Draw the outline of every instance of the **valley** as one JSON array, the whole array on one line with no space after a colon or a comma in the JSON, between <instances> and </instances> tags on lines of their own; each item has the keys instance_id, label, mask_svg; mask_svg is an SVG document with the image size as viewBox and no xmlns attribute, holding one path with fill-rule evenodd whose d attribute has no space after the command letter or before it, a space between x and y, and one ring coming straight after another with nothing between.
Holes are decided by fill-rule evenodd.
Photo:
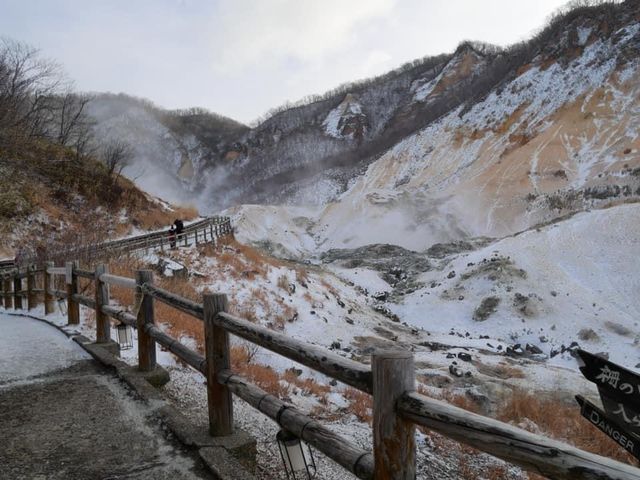
<instances>
[{"instance_id":1,"label":"valley","mask_svg":"<svg viewBox=\"0 0 640 480\"><path fill-rule=\"evenodd\" d=\"M598 399L598 389L581 375L576 350L583 349L631 369L640 370L640 11L637 0L576 6L554 17L529 39L505 48L466 40L454 52L422 58L377 77L340 86L329 92L277 108L250 126L203 109L166 110L147 100L123 94L97 93L86 103L87 128L97 142L125 141L131 155L110 172L100 162L99 153L88 153L83 164L70 145L49 146L47 136L0 148L2 257L17 258L24 248L42 257L68 243L78 245L164 229L176 219L190 220L213 215L230 216L234 234L211 244L194 244L107 259L111 273L131 277L141 268L154 270L160 286L196 302L207 292L226 292L234 315L369 366L373 350L389 348L411 351L416 361L417 392L602 455L637 464L623 450L601 438L581 416L574 395ZM231 366L260 387L328 424L364 448L371 443L372 402L369 396L266 350L234 338ZM418 429L420 479L541 478L424 429ZM206 393L196 373L162 349L158 360L172 375L164 391L191 419L206 423ZM276 430L268 421L240 402L241 425L257 436L261 479L277 478L278 454L268 440ZM202 353L205 339L200 321L158 308L158 324L185 344ZM78 333L95 338L95 316L84 307ZM320 454L325 479L347 478L345 472ZM131 305L133 296L113 287L112 300L119 306ZM125 361L136 364L136 349L122 352Z\"/></svg>"}]
</instances>

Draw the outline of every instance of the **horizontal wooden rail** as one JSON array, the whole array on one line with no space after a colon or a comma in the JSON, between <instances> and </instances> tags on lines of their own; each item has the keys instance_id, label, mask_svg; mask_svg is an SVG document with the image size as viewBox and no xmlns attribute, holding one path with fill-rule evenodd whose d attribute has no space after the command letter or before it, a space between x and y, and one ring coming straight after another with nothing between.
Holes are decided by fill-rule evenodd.
<instances>
[{"instance_id":1,"label":"horizontal wooden rail","mask_svg":"<svg viewBox=\"0 0 640 480\"><path fill-rule=\"evenodd\" d=\"M48 268L47 269L47 273L53 275L66 275L66 268L64 267L50 267Z\"/></svg>"},{"instance_id":2,"label":"horizontal wooden rail","mask_svg":"<svg viewBox=\"0 0 640 480\"><path fill-rule=\"evenodd\" d=\"M107 315L112 318L116 319L134 328L138 327L137 326L137 321L136 316L119 308L114 307L109 305L103 305L101 309L103 313Z\"/></svg>"},{"instance_id":3,"label":"horizontal wooden rail","mask_svg":"<svg viewBox=\"0 0 640 480\"><path fill-rule=\"evenodd\" d=\"M136 288L136 283L134 279L125 277L118 276L110 274L101 274L100 277L100 281L112 285L118 286L132 290Z\"/></svg>"},{"instance_id":4,"label":"horizontal wooden rail","mask_svg":"<svg viewBox=\"0 0 640 480\"><path fill-rule=\"evenodd\" d=\"M81 245L73 247L64 248L51 252L50 259L59 261L63 261L72 258L80 258L88 256L103 255L108 252L133 251L148 248L154 248L169 244L168 230L160 230L154 232L117 240L98 242L79 239ZM230 217L215 216L194 222L185 226L183 231L178 240L179 242L186 238L205 241L205 237L208 237L207 241L214 241L214 239L232 232ZM13 260L0 261L0 269L3 273L10 269L15 269L15 264ZM21 261L22 265L36 263L39 259L34 255L30 255Z\"/></svg>"},{"instance_id":5,"label":"horizontal wooden rail","mask_svg":"<svg viewBox=\"0 0 640 480\"><path fill-rule=\"evenodd\" d=\"M74 269L74 273L79 277L87 279L94 280L95 278L95 274L94 272L80 269Z\"/></svg>"},{"instance_id":6,"label":"horizontal wooden rail","mask_svg":"<svg viewBox=\"0 0 640 480\"><path fill-rule=\"evenodd\" d=\"M169 335L163 332L156 326L149 324L145 325L145 331L155 340L162 345L168 350L174 354L180 359L204 375L206 375L206 358L198 353L190 349Z\"/></svg>"},{"instance_id":7,"label":"horizontal wooden rail","mask_svg":"<svg viewBox=\"0 0 640 480\"><path fill-rule=\"evenodd\" d=\"M145 324L145 330L152 338L178 357L178 358L206 376L206 361L205 357L183 345L178 340L163 332L157 326L150 324ZM123 322L134 328L137 328L137 318L133 315L121 309L107 305L103 305L101 309L106 315Z\"/></svg>"},{"instance_id":8,"label":"horizontal wooden rail","mask_svg":"<svg viewBox=\"0 0 640 480\"><path fill-rule=\"evenodd\" d=\"M72 296L72 300L87 307L95 310L95 301L93 298L86 296L78 294L73 294Z\"/></svg>"},{"instance_id":9,"label":"horizontal wooden rail","mask_svg":"<svg viewBox=\"0 0 640 480\"><path fill-rule=\"evenodd\" d=\"M583 451L571 446L465 410L413 392L402 395L397 404L397 411L408 420L519 466L527 470L538 473L552 479L611 479L640 480L640 470L613 460Z\"/></svg>"},{"instance_id":10,"label":"horizontal wooden rail","mask_svg":"<svg viewBox=\"0 0 640 480\"><path fill-rule=\"evenodd\" d=\"M204 320L204 308L202 304L199 304L168 291L154 285L144 284L142 287L143 292L151 296L176 309L193 316L201 320Z\"/></svg>"},{"instance_id":11,"label":"horizontal wooden rail","mask_svg":"<svg viewBox=\"0 0 640 480\"><path fill-rule=\"evenodd\" d=\"M103 321L97 325L110 325L107 316L138 329L138 341L147 346L147 358L139 344L138 369L150 372L155 366L155 344L159 344L207 378L210 434L224 436L232 432L233 420L231 393L236 395L292 433L362 479L405 479L415 477L415 425L420 425L528 470L552 479L575 479L640 480L640 470L629 465L583 451L571 446L450 405L414 392L415 373L412 353L405 351L373 352L372 368L301 340L291 338L227 313L226 295L204 295L207 314L205 322L205 306L153 285L153 273L147 270L138 270L136 280L107 273L105 265L97 265L96 273L77 269L77 262L67 262L65 268L48 267L44 276L45 289L35 289L35 274L44 270L14 271L1 282L4 308L23 308L22 297L29 294L27 308L33 308L36 293L45 293L45 303L55 297L68 299L68 324L75 324L78 304L94 309ZM233 334L373 396L374 454L361 449L286 403L233 373L229 366L229 334ZM194 351L155 325L153 298L204 321L206 356ZM109 304L107 284L136 290L136 312L131 313ZM95 280L96 298L78 294L77 277ZM51 275L65 275L67 291L51 290ZM110 339L109 329L98 330L97 338ZM221 424L221 418L231 426L226 430L210 428ZM28 277L26 289L23 277Z\"/></svg>"},{"instance_id":12,"label":"horizontal wooden rail","mask_svg":"<svg viewBox=\"0 0 640 480\"><path fill-rule=\"evenodd\" d=\"M241 377L228 370L223 370L218 376L218 381L229 388L236 395L258 410L274 420L282 427L316 448L328 456L361 479L372 479L374 470L373 455L353 445L346 439L333 432L316 421L283 402L276 397L249 383Z\"/></svg>"},{"instance_id":13,"label":"horizontal wooden rail","mask_svg":"<svg viewBox=\"0 0 640 480\"><path fill-rule=\"evenodd\" d=\"M287 336L226 313L220 313L213 322L231 333L272 351L277 353L364 392L372 393L372 372L367 366L360 363L340 356L323 348Z\"/></svg>"}]
</instances>

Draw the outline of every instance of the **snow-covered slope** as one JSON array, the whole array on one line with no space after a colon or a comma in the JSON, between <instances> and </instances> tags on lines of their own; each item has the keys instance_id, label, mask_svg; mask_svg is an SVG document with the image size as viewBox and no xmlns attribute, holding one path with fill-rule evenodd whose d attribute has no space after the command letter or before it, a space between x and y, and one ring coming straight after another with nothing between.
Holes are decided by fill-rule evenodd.
<instances>
[{"instance_id":1,"label":"snow-covered slope","mask_svg":"<svg viewBox=\"0 0 640 480\"><path fill-rule=\"evenodd\" d=\"M600 207L622 201L637 201L640 196L640 23L636 21L602 38L586 27L581 31L573 57L565 62L542 55L519 70L519 74L467 110L459 108L398 144L369 166L365 173L352 180L346 192L316 215L310 213L310 232L317 249L353 248L372 243L391 243L418 250L426 249L434 243L479 236L501 237L579 210Z\"/></svg>"},{"instance_id":2,"label":"snow-covered slope","mask_svg":"<svg viewBox=\"0 0 640 480\"><path fill-rule=\"evenodd\" d=\"M503 239L477 251L455 255L438 264L436 268L419 276L417 280L424 285L391 306L392 311L413 325L446 334L451 328L492 336L499 332L506 342L537 345L549 357L576 342L589 351L607 352L612 360L621 364L634 366L639 362L637 322L640 317L640 275L640 204L631 204L597 211L581 213L565 221ZM474 313L488 296L500 300L493 313L483 320ZM555 356L550 363L557 363L563 356ZM576 367L575 361L566 356L570 366Z\"/></svg>"}]
</instances>

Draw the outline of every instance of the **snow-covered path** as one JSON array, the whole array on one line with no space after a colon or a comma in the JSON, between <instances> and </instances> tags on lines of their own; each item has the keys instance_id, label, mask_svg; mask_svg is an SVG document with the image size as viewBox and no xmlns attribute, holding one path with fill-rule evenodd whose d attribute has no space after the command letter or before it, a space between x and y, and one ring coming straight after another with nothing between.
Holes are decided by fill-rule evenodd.
<instances>
[{"instance_id":1,"label":"snow-covered path","mask_svg":"<svg viewBox=\"0 0 640 480\"><path fill-rule=\"evenodd\" d=\"M86 352L70 339L60 332L41 322L28 318L0 314L0 385L41 375L57 370L71 366L79 361L91 358Z\"/></svg>"}]
</instances>

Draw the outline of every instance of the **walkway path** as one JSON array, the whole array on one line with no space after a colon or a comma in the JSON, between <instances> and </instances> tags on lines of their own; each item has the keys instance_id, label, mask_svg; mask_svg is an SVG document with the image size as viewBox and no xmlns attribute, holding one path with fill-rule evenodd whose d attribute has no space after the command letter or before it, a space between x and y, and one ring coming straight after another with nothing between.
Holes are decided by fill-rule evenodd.
<instances>
[{"instance_id":1,"label":"walkway path","mask_svg":"<svg viewBox=\"0 0 640 480\"><path fill-rule=\"evenodd\" d=\"M54 328L42 322L0 313L0 479L66 479L138 480L147 479L203 479L210 478L198 459L164 437L158 422L152 418L150 408L134 398L121 381L92 359L75 343Z\"/></svg>"}]
</instances>

